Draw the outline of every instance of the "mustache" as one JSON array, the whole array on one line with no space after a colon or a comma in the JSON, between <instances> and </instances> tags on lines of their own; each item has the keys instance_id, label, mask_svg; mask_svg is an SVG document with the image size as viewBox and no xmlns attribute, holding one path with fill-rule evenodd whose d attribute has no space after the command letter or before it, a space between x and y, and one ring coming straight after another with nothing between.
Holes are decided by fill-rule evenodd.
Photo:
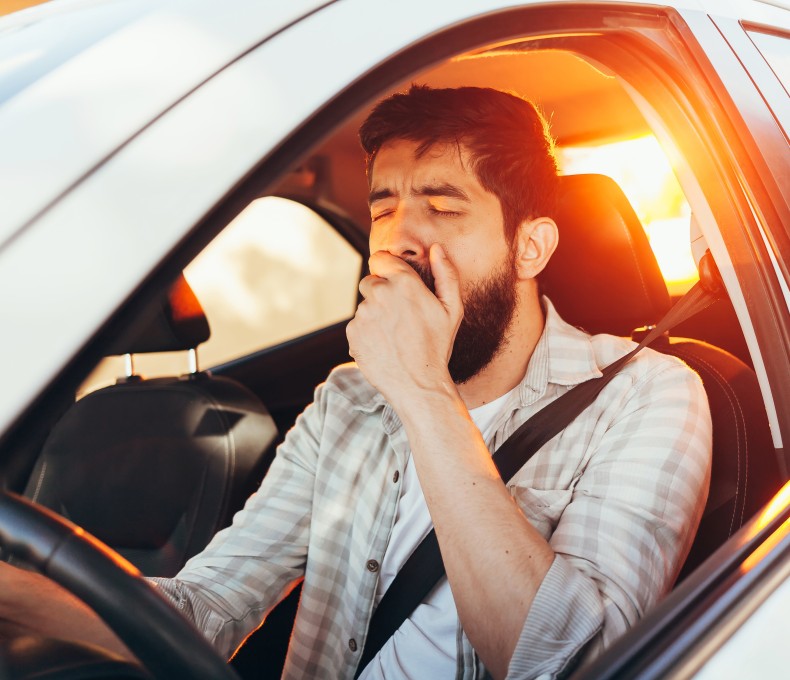
<instances>
[{"instance_id":1,"label":"mustache","mask_svg":"<svg viewBox=\"0 0 790 680\"><path fill-rule=\"evenodd\" d=\"M429 264L403 258L405 262L414 269L421 279L426 287L430 290L432 294L436 295L435 284L435 280Z\"/></svg>"}]
</instances>

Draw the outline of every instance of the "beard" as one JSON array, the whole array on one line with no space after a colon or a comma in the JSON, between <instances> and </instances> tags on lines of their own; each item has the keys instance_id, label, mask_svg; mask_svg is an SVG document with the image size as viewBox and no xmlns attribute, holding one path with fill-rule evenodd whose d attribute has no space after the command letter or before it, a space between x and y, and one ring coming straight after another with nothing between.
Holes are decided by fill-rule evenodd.
<instances>
[{"instance_id":1,"label":"beard","mask_svg":"<svg viewBox=\"0 0 790 680\"><path fill-rule=\"evenodd\" d=\"M455 384L463 384L475 376L492 361L504 344L516 309L517 295L515 266L510 255L499 267L485 277L469 285L462 293L464 315L457 332L448 366L451 377ZM416 271L428 289L435 295L435 282L429 265L407 260L405 261Z\"/></svg>"}]
</instances>

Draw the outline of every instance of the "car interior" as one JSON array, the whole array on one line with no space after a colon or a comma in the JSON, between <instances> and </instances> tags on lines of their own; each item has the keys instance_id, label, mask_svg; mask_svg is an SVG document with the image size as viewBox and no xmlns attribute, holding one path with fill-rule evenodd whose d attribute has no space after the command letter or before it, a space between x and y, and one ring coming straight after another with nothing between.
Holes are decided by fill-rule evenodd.
<instances>
[{"instance_id":1,"label":"car interior","mask_svg":"<svg viewBox=\"0 0 790 680\"><path fill-rule=\"evenodd\" d=\"M123 375L111 384L84 390L79 399L63 392L57 408L49 408L50 425L35 438L17 442L2 471L5 486L76 522L120 553L147 575L172 576L224 526L258 485L275 454L276 447L333 366L349 360L344 319L225 360L198 366L202 348L219 324L203 306L200 292L180 270L135 318L127 321L103 355L128 357ZM480 46L389 83L291 164L291 171L259 195L284 197L313 211L361 257L354 278L364 277L369 216L363 157L355 134L373 99L417 82L439 87L479 85L514 91L535 100L548 117L558 149L598 146L661 132L663 142L678 137L674 151L685 151L692 122L649 123L647 113L679 111L693 98L681 87L679 76L649 97L638 89L656 76L640 73L614 48L607 59L588 36L513 40ZM683 580L770 500L785 479L774 449L769 419L749 342L748 316L727 295L725 279L719 301L654 344L654 349L679 357L701 375L710 402L714 426L713 473L709 498L697 538L679 580ZM566 320L592 333L607 333L639 339L666 313L678 296L671 295L642 221L624 191L604 170L562 175L559 214L560 245L541 280L542 289ZM255 677L263 662L273 675L281 665L299 593L298 587L242 646L231 662L242 677ZM191 357L191 369L149 378L131 362L161 352ZM631 173L640 173L640 158L631 158ZM691 250L691 234L677 248ZM688 179L683 188L697 185Z\"/></svg>"}]
</instances>

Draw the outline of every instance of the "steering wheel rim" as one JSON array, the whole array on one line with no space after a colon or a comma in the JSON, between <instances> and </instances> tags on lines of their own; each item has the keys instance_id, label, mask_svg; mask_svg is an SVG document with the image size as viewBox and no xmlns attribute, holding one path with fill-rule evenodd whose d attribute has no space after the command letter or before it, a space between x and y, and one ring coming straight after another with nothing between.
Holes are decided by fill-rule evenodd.
<instances>
[{"instance_id":1,"label":"steering wheel rim","mask_svg":"<svg viewBox=\"0 0 790 680\"><path fill-rule=\"evenodd\" d=\"M100 541L76 525L51 511L10 492L2 491L0 495L0 543L9 553L33 566L81 599L94 610L155 677L164 679L176 677L207 678L222 680L239 680L238 675L212 647L199 631L189 622L144 578L137 568Z\"/></svg>"}]
</instances>

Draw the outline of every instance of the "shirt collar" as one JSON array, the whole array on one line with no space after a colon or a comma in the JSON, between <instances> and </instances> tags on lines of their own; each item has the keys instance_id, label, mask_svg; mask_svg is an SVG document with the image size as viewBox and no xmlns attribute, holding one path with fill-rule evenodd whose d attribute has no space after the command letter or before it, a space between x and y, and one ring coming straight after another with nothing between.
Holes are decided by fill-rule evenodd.
<instances>
[{"instance_id":1,"label":"shirt collar","mask_svg":"<svg viewBox=\"0 0 790 680\"><path fill-rule=\"evenodd\" d=\"M533 401L544 394L549 383L570 387L595 377L600 377L601 373L596 361L590 335L564 321L548 298L544 296L542 302L545 312L545 323L543 331L530 359L526 373L520 387L522 405Z\"/></svg>"}]
</instances>

